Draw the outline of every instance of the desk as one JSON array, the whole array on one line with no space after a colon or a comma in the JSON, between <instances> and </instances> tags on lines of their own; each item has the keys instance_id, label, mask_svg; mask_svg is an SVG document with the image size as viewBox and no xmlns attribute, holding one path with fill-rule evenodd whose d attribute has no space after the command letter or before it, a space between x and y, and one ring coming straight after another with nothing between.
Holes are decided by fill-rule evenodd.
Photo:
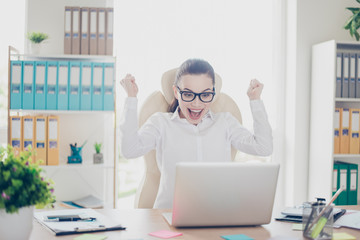
<instances>
[{"instance_id":1,"label":"desk","mask_svg":"<svg viewBox=\"0 0 360 240\"><path fill-rule=\"evenodd\" d=\"M160 230L169 230L183 233L183 236L172 238L175 240L199 240L204 239L208 240L215 239L222 239L220 235L245 234L257 240L264 240L272 237L281 236L294 237L299 239L303 239L302 235L302 231L292 231L292 223L283 222L272 220L271 224L268 224L256 227L232 227L200 228L175 228L168 225L162 214L165 210L149 209L121 210L111 209L100 209L99 212L111 218L118 220L123 226L127 227L127 230L123 231L114 231L93 233L107 236L109 240L144 239L149 240L161 239L155 237L149 236L148 233ZM34 220L34 225L30 240L37 240L41 239L52 240L69 240L79 235L61 236L57 237L53 235L42 226ZM345 228L338 229L334 229L334 232L346 232L360 239L360 230L356 230ZM359 206L343 207L349 209L360 210L360 204Z\"/></svg>"}]
</instances>

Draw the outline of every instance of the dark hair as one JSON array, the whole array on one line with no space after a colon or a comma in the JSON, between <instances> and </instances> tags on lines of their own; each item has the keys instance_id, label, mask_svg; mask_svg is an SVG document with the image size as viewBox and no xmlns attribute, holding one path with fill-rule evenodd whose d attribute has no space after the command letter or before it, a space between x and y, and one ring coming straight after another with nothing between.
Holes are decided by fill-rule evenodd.
<instances>
[{"instance_id":1,"label":"dark hair","mask_svg":"<svg viewBox=\"0 0 360 240\"><path fill-rule=\"evenodd\" d=\"M189 59L182 63L181 65L177 71L176 76L174 81L174 85L177 87L182 76L187 75L196 75L207 74L212 80L213 85L215 86L215 75L213 67L206 61L201 59ZM168 109L168 112L175 112L175 111L179 104L178 103L178 99L174 98Z\"/></svg>"}]
</instances>

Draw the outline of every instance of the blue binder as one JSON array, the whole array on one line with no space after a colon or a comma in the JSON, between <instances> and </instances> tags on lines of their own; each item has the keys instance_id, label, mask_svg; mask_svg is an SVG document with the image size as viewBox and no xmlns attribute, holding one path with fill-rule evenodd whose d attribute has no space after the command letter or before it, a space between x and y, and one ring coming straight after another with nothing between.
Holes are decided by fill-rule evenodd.
<instances>
[{"instance_id":1,"label":"blue binder","mask_svg":"<svg viewBox=\"0 0 360 240\"><path fill-rule=\"evenodd\" d=\"M22 107L22 91L23 93L22 86L22 61L11 61L10 68L10 109L21 109Z\"/></svg>"},{"instance_id":2,"label":"blue binder","mask_svg":"<svg viewBox=\"0 0 360 240\"><path fill-rule=\"evenodd\" d=\"M69 67L70 67L69 82L69 110L80 110L80 88L81 87L80 76L81 75L80 66L81 62L71 61Z\"/></svg>"},{"instance_id":3,"label":"blue binder","mask_svg":"<svg viewBox=\"0 0 360 240\"><path fill-rule=\"evenodd\" d=\"M46 81L47 85L46 90L46 109L51 110L57 110L58 87L58 63L55 61L48 61L47 64L47 74Z\"/></svg>"},{"instance_id":4,"label":"blue binder","mask_svg":"<svg viewBox=\"0 0 360 240\"><path fill-rule=\"evenodd\" d=\"M22 104L22 108L25 109L34 109L34 93L35 83L34 78L35 74L34 67L34 62L32 61L24 61L23 64L23 95L22 100L23 100Z\"/></svg>"},{"instance_id":5,"label":"blue binder","mask_svg":"<svg viewBox=\"0 0 360 240\"><path fill-rule=\"evenodd\" d=\"M35 97L34 102L35 106L34 109L37 109L42 110L46 109L46 62L44 61L36 61L35 64L35 94L34 92Z\"/></svg>"},{"instance_id":6,"label":"blue binder","mask_svg":"<svg viewBox=\"0 0 360 240\"><path fill-rule=\"evenodd\" d=\"M110 111L114 110L114 63L104 63L104 110L106 111Z\"/></svg>"},{"instance_id":7,"label":"blue binder","mask_svg":"<svg viewBox=\"0 0 360 240\"><path fill-rule=\"evenodd\" d=\"M57 102L58 110L68 110L68 102L69 94L68 96L69 89L68 85L69 79L69 62L67 61L59 61L58 64L58 95Z\"/></svg>"},{"instance_id":8,"label":"blue binder","mask_svg":"<svg viewBox=\"0 0 360 240\"><path fill-rule=\"evenodd\" d=\"M91 95L92 91L92 76L91 78L92 72L92 66L91 62L82 62L81 67L81 92L80 105L81 103L80 109L83 110L91 110L92 99Z\"/></svg>"},{"instance_id":9,"label":"blue binder","mask_svg":"<svg viewBox=\"0 0 360 240\"><path fill-rule=\"evenodd\" d=\"M103 76L104 78L103 69L103 63L93 63L92 66L92 84L93 82L92 91L93 89L92 96L92 110L103 110L103 97L104 93L103 88Z\"/></svg>"}]
</instances>

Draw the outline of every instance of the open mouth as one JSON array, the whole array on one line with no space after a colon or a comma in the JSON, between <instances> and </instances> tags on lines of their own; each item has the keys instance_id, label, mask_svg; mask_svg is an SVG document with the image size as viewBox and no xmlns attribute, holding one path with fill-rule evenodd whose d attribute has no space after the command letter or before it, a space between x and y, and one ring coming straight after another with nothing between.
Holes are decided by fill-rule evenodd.
<instances>
[{"instance_id":1,"label":"open mouth","mask_svg":"<svg viewBox=\"0 0 360 240\"><path fill-rule=\"evenodd\" d=\"M203 109L199 110L194 110L188 109L190 118L193 120L198 120L200 117L203 111Z\"/></svg>"}]
</instances>

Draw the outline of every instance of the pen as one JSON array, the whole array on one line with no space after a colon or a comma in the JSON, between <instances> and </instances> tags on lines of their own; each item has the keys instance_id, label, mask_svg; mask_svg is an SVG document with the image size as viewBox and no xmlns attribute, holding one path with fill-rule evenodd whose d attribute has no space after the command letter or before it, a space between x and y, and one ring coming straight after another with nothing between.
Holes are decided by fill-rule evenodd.
<instances>
[{"instance_id":1,"label":"pen","mask_svg":"<svg viewBox=\"0 0 360 240\"><path fill-rule=\"evenodd\" d=\"M61 222L78 221L94 221L97 219L95 218L90 217L88 218L72 217L64 217L58 216L60 217L53 217L44 219L44 221L51 222Z\"/></svg>"}]
</instances>

